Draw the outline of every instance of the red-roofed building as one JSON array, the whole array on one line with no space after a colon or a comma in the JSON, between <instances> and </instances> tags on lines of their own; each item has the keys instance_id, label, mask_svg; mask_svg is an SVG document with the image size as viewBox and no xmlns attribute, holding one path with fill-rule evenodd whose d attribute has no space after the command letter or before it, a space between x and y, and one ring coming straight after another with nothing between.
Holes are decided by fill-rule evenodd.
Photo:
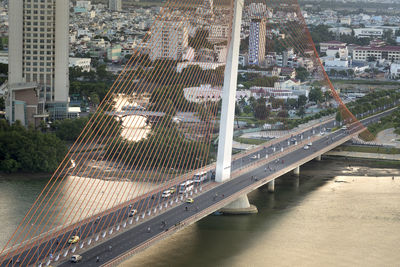
<instances>
[{"instance_id":1,"label":"red-roofed building","mask_svg":"<svg viewBox=\"0 0 400 267\"><path fill-rule=\"evenodd\" d=\"M400 61L400 46L389 46L385 45L387 46L377 46L379 47L371 46L365 46L354 48L353 55L353 59L356 60L364 61L368 61L369 58L373 57L377 60L386 59L384 60L396 61Z\"/></svg>"}]
</instances>

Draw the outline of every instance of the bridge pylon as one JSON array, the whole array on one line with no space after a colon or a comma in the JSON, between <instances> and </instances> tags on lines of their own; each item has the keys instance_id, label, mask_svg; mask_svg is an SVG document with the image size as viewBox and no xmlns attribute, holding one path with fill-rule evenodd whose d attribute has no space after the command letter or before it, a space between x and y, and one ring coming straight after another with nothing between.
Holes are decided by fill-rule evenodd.
<instances>
[{"instance_id":1,"label":"bridge pylon","mask_svg":"<svg viewBox=\"0 0 400 267\"><path fill-rule=\"evenodd\" d=\"M240 41L241 27L242 13L244 2L244 0L234 0L234 12L232 24L232 32L225 71L222 104L219 139L216 169L216 182L223 182L230 179L231 169L232 148L234 124L237 77L239 58Z\"/></svg>"}]
</instances>

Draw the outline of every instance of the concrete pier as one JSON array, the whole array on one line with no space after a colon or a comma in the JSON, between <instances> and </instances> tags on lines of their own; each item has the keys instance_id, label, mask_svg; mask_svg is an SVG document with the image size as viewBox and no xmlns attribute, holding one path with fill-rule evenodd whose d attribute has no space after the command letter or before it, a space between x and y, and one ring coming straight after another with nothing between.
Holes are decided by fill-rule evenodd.
<instances>
[{"instance_id":1,"label":"concrete pier","mask_svg":"<svg viewBox=\"0 0 400 267\"><path fill-rule=\"evenodd\" d=\"M275 192L275 180L270 181L267 185L268 189L268 192L272 193Z\"/></svg>"},{"instance_id":2,"label":"concrete pier","mask_svg":"<svg viewBox=\"0 0 400 267\"><path fill-rule=\"evenodd\" d=\"M293 173L298 176L300 175L300 166L299 166L297 167L293 170Z\"/></svg>"},{"instance_id":3,"label":"concrete pier","mask_svg":"<svg viewBox=\"0 0 400 267\"><path fill-rule=\"evenodd\" d=\"M322 155L320 155L316 157L315 160L317 161L321 161L322 159Z\"/></svg>"},{"instance_id":4,"label":"concrete pier","mask_svg":"<svg viewBox=\"0 0 400 267\"><path fill-rule=\"evenodd\" d=\"M247 195L243 195L225 207L220 210L223 214L236 215L240 215L253 214L258 213L258 211L257 207L249 203L249 201Z\"/></svg>"}]
</instances>

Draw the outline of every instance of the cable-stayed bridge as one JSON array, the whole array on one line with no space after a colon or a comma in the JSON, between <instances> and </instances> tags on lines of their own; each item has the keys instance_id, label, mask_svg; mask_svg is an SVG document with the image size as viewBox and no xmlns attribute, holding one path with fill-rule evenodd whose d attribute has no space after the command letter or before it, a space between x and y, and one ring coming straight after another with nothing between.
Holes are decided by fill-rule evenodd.
<instances>
[{"instance_id":1,"label":"cable-stayed bridge","mask_svg":"<svg viewBox=\"0 0 400 267\"><path fill-rule=\"evenodd\" d=\"M367 134L365 126L391 113L397 102L387 104L387 108L368 112L369 117L359 122L342 101L326 75L297 2L292 0L280 1L263 0L254 1L232 0L228 6L213 6L212 1L199 1L198 7L179 0L169 0L144 39L146 46L141 46L128 62L94 115L8 242L1 252L0 266L42 266L55 265L68 266L72 255L81 255L80 266L116 265L119 261L188 225L220 209L226 212L244 213L257 211L248 201L246 194L266 184L273 191L275 178L293 170L298 173L301 165L316 158L360 134ZM264 46L290 50L301 58L310 73L313 85L328 90L336 102L345 126L333 117L326 118L294 133L266 143L249 151L232 156L232 146L238 64L242 26L249 24L259 32L249 37L249 42L263 43L250 48L254 60L265 54ZM209 93L206 98L197 91L184 95L185 89L198 87L205 84L223 88L220 118L218 100ZM219 123L219 137L217 161L213 164L211 147L215 123ZM177 66L183 62L190 62L189 66L178 73ZM145 117L159 117L150 123Z\"/></svg>"}]
</instances>

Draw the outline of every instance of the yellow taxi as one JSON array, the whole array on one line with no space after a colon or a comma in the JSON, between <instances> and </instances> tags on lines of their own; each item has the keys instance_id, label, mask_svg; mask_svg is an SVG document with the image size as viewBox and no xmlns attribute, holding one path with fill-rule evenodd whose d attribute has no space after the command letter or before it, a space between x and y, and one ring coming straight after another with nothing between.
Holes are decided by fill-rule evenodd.
<instances>
[{"instance_id":1,"label":"yellow taxi","mask_svg":"<svg viewBox=\"0 0 400 267\"><path fill-rule=\"evenodd\" d=\"M72 236L68 241L69 244L74 244L78 242L79 242L80 238L79 236Z\"/></svg>"}]
</instances>

